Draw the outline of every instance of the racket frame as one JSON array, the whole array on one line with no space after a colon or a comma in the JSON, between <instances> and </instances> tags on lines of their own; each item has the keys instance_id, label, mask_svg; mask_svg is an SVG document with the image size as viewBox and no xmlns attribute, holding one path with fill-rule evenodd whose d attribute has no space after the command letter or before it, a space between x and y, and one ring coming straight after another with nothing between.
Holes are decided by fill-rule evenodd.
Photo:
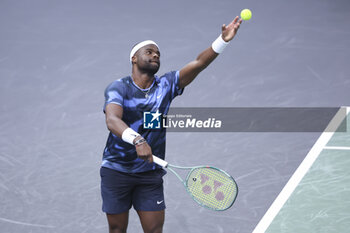
<instances>
[{"instance_id":1,"label":"racket frame","mask_svg":"<svg viewBox=\"0 0 350 233\"><path fill-rule=\"evenodd\" d=\"M238 186L234 178L225 171L221 169L215 167L202 165L203 166L184 167L182 166L172 165L156 156L153 155L153 162L171 171L181 182L184 186L186 190L190 195L194 201L196 201L199 205L211 210L219 211L223 211L228 209L232 206L236 199L238 194ZM231 179L235 185L236 191L235 195L233 199L233 200L229 206L223 209L217 209L211 208L200 202L195 198L193 194L189 191L187 183L188 183L188 179L193 170L197 169L200 168L209 168L217 170L221 172ZM175 168L185 170L190 170L187 174L185 181L174 169L171 168Z\"/></svg>"}]
</instances>

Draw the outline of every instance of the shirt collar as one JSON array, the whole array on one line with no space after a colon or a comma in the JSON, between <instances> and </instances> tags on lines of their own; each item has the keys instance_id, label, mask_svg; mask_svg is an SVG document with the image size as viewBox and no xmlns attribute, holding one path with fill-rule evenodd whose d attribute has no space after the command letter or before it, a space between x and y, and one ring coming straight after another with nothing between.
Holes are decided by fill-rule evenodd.
<instances>
[{"instance_id":1,"label":"shirt collar","mask_svg":"<svg viewBox=\"0 0 350 233\"><path fill-rule=\"evenodd\" d=\"M138 86L133 80L131 76L129 76L129 77L131 81L134 86L142 91L146 91L152 88L155 84L159 84L160 82L160 80L158 76L154 75L154 79L150 87L146 89L143 89Z\"/></svg>"}]
</instances>

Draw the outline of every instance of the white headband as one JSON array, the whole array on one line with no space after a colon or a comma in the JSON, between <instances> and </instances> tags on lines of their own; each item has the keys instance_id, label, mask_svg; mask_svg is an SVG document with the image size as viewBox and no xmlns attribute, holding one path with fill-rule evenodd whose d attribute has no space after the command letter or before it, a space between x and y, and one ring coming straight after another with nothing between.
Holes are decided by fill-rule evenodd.
<instances>
[{"instance_id":1,"label":"white headband","mask_svg":"<svg viewBox=\"0 0 350 233\"><path fill-rule=\"evenodd\" d=\"M158 47L159 50L159 47L154 41L150 40L146 40L144 41L143 41L139 43L133 47L130 53L130 62L132 62L132 58L139 49L147 45L152 44Z\"/></svg>"}]
</instances>

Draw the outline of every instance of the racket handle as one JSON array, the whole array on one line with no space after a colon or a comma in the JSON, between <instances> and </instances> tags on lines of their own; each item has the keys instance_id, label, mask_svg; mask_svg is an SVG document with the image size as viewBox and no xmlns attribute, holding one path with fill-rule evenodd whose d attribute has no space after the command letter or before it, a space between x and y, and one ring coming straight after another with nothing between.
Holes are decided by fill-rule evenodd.
<instances>
[{"instance_id":1,"label":"racket handle","mask_svg":"<svg viewBox=\"0 0 350 233\"><path fill-rule=\"evenodd\" d=\"M163 167L164 168L166 168L168 166L168 162L165 161L156 156L153 155L153 162Z\"/></svg>"}]
</instances>

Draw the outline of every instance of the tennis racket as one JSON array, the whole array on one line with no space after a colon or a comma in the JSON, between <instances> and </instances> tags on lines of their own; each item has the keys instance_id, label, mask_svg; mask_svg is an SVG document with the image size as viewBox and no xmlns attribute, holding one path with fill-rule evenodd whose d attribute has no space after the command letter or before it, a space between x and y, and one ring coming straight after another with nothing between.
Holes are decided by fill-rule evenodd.
<instances>
[{"instance_id":1,"label":"tennis racket","mask_svg":"<svg viewBox=\"0 0 350 233\"><path fill-rule=\"evenodd\" d=\"M165 168L166 168L176 175L183 184L187 191L196 202L200 205L212 210L219 211L226 210L232 206L237 196L238 192L238 187L233 177L224 171L215 167L207 166L184 167L172 165L165 161L153 155L153 162ZM185 180L183 180L177 172L172 168L189 170L189 171Z\"/></svg>"}]
</instances>

